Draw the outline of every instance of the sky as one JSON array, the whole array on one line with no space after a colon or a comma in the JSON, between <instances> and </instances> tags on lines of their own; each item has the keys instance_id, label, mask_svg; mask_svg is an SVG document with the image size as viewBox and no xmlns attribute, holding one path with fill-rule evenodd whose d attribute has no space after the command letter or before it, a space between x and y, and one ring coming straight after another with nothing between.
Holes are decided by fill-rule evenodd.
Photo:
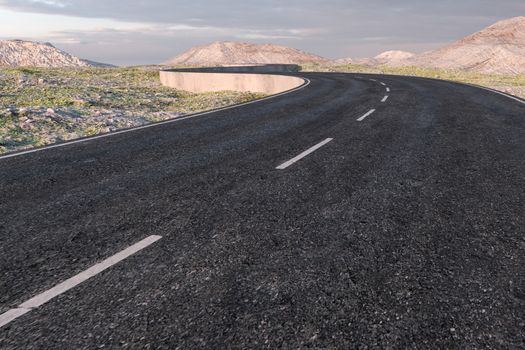
<instances>
[{"instance_id":1,"label":"sky","mask_svg":"<svg viewBox=\"0 0 525 350\"><path fill-rule=\"evenodd\" d=\"M370 57L391 49L421 52L433 49L477 31L502 19L525 15L525 0L290 0L283 1L271 0L192 0L0 0L0 39L22 39L50 42L59 48L86 59L119 65L153 64L163 62L193 46L206 44L215 41L229 40L260 43L274 43L297 48L329 58L357 58Z\"/></svg>"}]
</instances>

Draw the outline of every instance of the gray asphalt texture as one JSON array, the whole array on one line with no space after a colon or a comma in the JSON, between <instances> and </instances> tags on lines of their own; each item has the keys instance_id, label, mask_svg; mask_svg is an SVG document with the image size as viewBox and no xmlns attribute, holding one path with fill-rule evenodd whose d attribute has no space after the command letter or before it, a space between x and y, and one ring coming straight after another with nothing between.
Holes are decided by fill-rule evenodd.
<instances>
[{"instance_id":1,"label":"gray asphalt texture","mask_svg":"<svg viewBox=\"0 0 525 350\"><path fill-rule=\"evenodd\" d=\"M0 314L148 236L161 235L162 240L99 275L0 329L0 349L309 349L524 349L525 337L525 105L488 91L452 83L407 77L306 73L312 84L300 91L259 103L110 137L0 160ZM284 171L274 168L327 138L335 140ZM386 88L367 78L382 80L392 89L388 102L380 103ZM377 111L361 123L355 120L374 107Z\"/></svg>"}]
</instances>

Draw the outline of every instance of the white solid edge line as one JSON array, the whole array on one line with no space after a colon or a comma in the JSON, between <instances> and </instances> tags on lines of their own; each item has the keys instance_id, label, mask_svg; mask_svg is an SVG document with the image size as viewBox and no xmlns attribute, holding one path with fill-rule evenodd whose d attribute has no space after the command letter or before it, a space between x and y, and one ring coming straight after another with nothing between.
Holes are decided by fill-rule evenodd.
<instances>
[{"instance_id":1,"label":"white solid edge line","mask_svg":"<svg viewBox=\"0 0 525 350\"><path fill-rule=\"evenodd\" d=\"M275 168L278 170L283 170L287 168L293 164L309 155L330 142L333 141L333 138L328 138L307 150L297 156L286 162Z\"/></svg>"},{"instance_id":2,"label":"white solid edge line","mask_svg":"<svg viewBox=\"0 0 525 350\"><path fill-rule=\"evenodd\" d=\"M525 101L523 100L506 93L500 91L485 87L476 85L466 84L468 85L492 92L506 97L516 101L522 104L525 104Z\"/></svg>"},{"instance_id":3,"label":"white solid edge line","mask_svg":"<svg viewBox=\"0 0 525 350\"><path fill-rule=\"evenodd\" d=\"M43 147L0 156L0 160L43 151L50 149L58 148L108 137L139 130L177 122L183 120L194 118L218 112L245 106L261 102L295 92L305 88L310 85L311 81L306 78L301 78L306 82L298 87L284 92L259 99L235 105L220 108L186 116L149 124L127 129L94 136L80 139Z\"/></svg>"},{"instance_id":4,"label":"white solid edge line","mask_svg":"<svg viewBox=\"0 0 525 350\"><path fill-rule=\"evenodd\" d=\"M387 94L381 101L382 103L386 102L389 97Z\"/></svg>"},{"instance_id":5,"label":"white solid edge line","mask_svg":"<svg viewBox=\"0 0 525 350\"><path fill-rule=\"evenodd\" d=\"M10 310L0 315L0 326L1 328L17 318L42 305L54 298L62 294L120 262L142 250L161 239L161 236L152 235L103 261L80 273L44 292L28 300L21 304L16 308Z\"/></svg>"},{"instance_id":6,"label":"white solid edge line","mask_svg":"<svg viewBox=\"0 0 525 350\"><path fill-rule=\"evenodd\" d=\"M513 100L518 102L522 104L525 104L525 100L504 92L483 86L479 85L444 79L429 78L419 77L404 75L400 75L400 77L417 78L436 81L452 83L453 84L467 86L476 88L484 90L495 93Z\"/></svg>"},{"instance_id":7,"label":"white solid edge line","mask_svg":"<svg viewBox=\"0 0 525 350\"><path fill-rule=\"evenodd\" d=\"M484 90L495 93L508 98L525 105L525 100L504 92L479 85L450 80L444 79L440 79L414 76L410 75L403 75L383 74L391 77L397 77L414 78L426 80L431 80L435 81L452 83L458 85L468 86ZM377 81L374 79L367 79L373 81Z\"/></svg>"},{"instance_id":8,"label":"white solid edge line","mask_svg":"<svg viewBox=\"0 0 525 350\"><path fill-rule=\"evenodd\" d=\"M377 110L375 109L373 109L371 110L361 117L356 120L358 121L362 121L366 118L372 114Z\"/></svg>"},{"instance_id":9,"label":"white solid edge line","mask_svg":"<svg viewBox=\"0 0 525 350\"><path fill-rule=\"evenodd\" d=\"M468 86L488 91L493 92L500 95L508 98L518 102L525 105L525 100L506 93L479 85L450 80L444 79L440 79L425 77L421 77L409 75L402 75L384 74L393 77L418 78L416 79L430 80L442 82L446 82L458 85Z\"/></svg>"}]
</instances>

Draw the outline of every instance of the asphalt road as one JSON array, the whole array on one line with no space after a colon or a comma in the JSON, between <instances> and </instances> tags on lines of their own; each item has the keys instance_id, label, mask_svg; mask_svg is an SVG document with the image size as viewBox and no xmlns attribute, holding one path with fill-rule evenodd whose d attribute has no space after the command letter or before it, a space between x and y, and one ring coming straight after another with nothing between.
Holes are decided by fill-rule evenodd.
<instances>
[{"instance_id":1,"label":"asphalt road","mask_svg":"<svg viewBox=\"0 0 525 350\"><path fill-rule=\"evenodd\" d=\"M113 348L188 349L264 348L369 349L381 348L516 349L525 347L525 104L479 88L418 78L314 73L302 74L312 82L302 89L270 100L145 129L0 160L0 310L5 324L0 329L0 349L79 349ZM31 300L78 274L84 278L44 302ZM127 249L149 237L157 239L131 253ZM5 316L20 311L25 314L8 322ZM288 162L309 149L310 153L295 162Z\"/></svg>"}]
</instances>

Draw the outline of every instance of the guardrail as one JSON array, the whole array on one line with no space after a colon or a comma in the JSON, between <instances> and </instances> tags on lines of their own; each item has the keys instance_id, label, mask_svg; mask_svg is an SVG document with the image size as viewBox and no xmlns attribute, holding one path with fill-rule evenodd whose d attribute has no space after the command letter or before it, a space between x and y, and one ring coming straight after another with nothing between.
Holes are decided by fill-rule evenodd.
<instances>
[{"instance_id":1,"label":"guardrail","mask_svg":"<svg viewBox=\"0 0 525 350\"><path fill-rule=\"evenodd\" d=\"M160 78L162 85L173 88L198 93L206 92L229 91L254 92L268 94L278 94L298 87L304 84L305 80L301 78L286 75L270 74L268 73L281 73L298 71L298 66L294 65L262 65L258 66L211 67L207 68L197 68L166 70L160 71Z\"/></svg>"}]
</instances>

